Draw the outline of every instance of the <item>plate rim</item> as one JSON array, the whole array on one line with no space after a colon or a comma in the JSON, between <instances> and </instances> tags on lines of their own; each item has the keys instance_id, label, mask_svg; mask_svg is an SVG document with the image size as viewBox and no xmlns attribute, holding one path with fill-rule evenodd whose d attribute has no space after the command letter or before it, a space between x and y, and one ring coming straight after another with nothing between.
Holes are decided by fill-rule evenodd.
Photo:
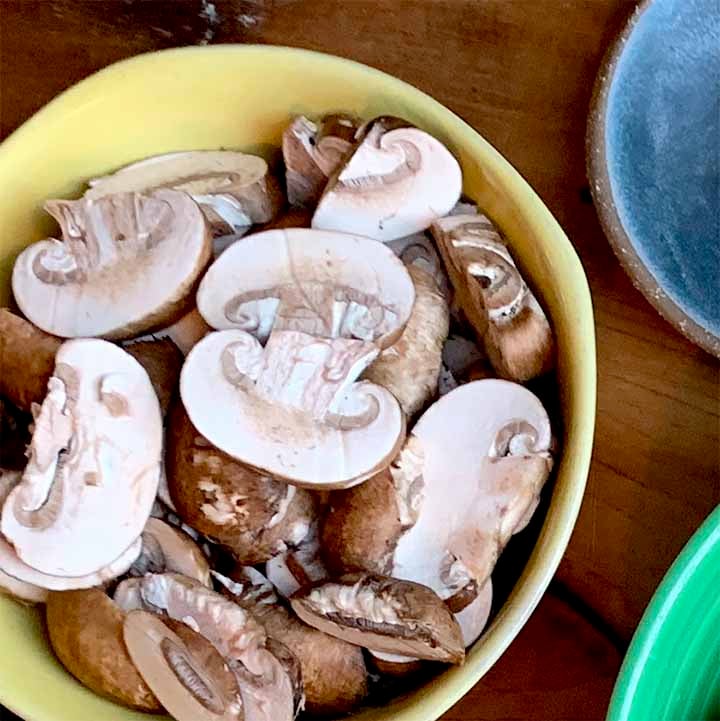
<instances>
[{"instance_id":1,"label":"plate rim","mask_svg":"<svg viewBox=\"0 0 720 721\"><path fill-rule=\"evenodd\" d=\"M606 148L606 121L609 96L618 65L627 43L641 18L656 0L641 0L628 17L619 33L604 55L593 88L585 142L587 175L590 182L590 190L602 229L616 257L635 287L664 319L689 340L713 356L720 358L720 337L701 325L683 310L667 293L639 256L621 220L615 204L609 175Z\"/></svg>"}]
</instances>

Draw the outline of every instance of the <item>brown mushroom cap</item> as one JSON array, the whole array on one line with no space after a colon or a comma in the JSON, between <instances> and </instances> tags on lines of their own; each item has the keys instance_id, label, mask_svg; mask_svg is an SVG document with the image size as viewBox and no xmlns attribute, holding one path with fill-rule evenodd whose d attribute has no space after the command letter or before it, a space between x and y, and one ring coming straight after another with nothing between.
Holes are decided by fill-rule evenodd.
<instances>
[{"instance_id":1,"label":"brown mushroom cap","mask_svg":"<svg viewBox=\"0 0 720 721\"><path fill-rule=\"evenodd\" d=\"M303 589L292 597L291 604L300 619L317 629L341 639L371 650L451 663L463 663L464 649L460 628L444 602L430 589L419 584L372 574L350 574Z\"/></svg>"},{"instance_id":2,"label":"brown mushroom cap","mask_svg":"<svg viewBox=\"0 0 720 721\"><path fill-rule=\"evenodd\" d=\"M247 565L264 562L290 545L298 545L308 532L315 515L315 502L310 492L295 488L245 466L213 446L195 429L181 403L173 404L169 418L166 461L169 491L178 514L188 525L228 548L240 563Z\"/></svg>"},{"instance_id":3,"label":"brown mushroom cap","mask_svg":"<svg viewBox=\"0 0 720 721\"><path fill-rule=\"evenodd\" d=\"M161 710L161 706L138 672L127 652L122 631L125 614L99 587L85 590L49 593L46 607L49 638L54 651L67 670L87 687L99 694L121 704L144 711L157 712Z\"/></svg>"},{"instance_id":4,"label":"brown mushroom cap","mask_svg":"<svg viewBox=\"0 0 720 721\"><path fill-rule=\"evenodd\" d=\"M132 661L145 681L172 717L178 721L244 721L245 716L237 680L223 658L211 643L184 623L160 617L142 610L128 612L123 624L123 638Z\"/></svg>"},{"instance_id":5,"label":"brown mushroom cap","mask_svg":"<svg viewBox=\"0 0 720 721\"><path fill-rule=\"evenodd\" d=\"M331 492L329 508L322 522L320 547L324 563L333 574L340 574L359 569L382 574L392 570L392 555L403 529L397 501L398 492L388 468L362 484L349 489ZM361 523L355 521L362 518Z\"/></svg>"},{"instance_id":6,"label":"brown mushroom cap","mask_svg":"<svg viewBox=\"0 0 720 721\"><path fill-rule=\"evenodd\" d=\"M369 123L360 131L362 138L352 154L330 180L319 202L312 220L312 227L359 234L385 242L427 229L433 221L449 212L461 196L462 174L457 161L444 145L431 135L396 118L380 118Z\"/></svg>"},{"instance_id":7,"label":"brown mushroom cap","mask_svg":"<svg viewBox=\"0 0 720 721\"><path fill-rule=\"evenodd\" d=\"M4 308L0 308L0 393L23 411L29 412L33 403L41 403L46 394L48 380L52 374L55 363L55 356L62 342L59 338L45 333L21 317Z\"/></svg>"},{"instance_id":8,"label":"brown mushroom cap","mask_svg":"<svg viewBox=\"0 0 720 721\"><path fill-rule=\"evenodd\" d=\"M270 637L282 641L297 658L300 663L305 694L305 711L312 715L326 715L347 713L355 709L368 693L367 674L361 648L322 632L303 623L279 605L267 605L256 609L255 613Z\"/></svg>"},{"instance_id":9,"label":"brown mushroom cap","mask_svg":"<svg viewBox=\"0 0 720 721\"><path fill-rule=\"evenodd\" d=\"M113 174L92 180L84 197L95 199L114 193L129 192L144 192L159 188L170 188L187 193L199 204L217 235L228 233L255 223L267 223L277 212L282 202L282 193L265 160L260 157L232 151L189 151L153 156L124 167Z\"/></svg>"},{"instance_id":10,"label":"brown mushroom cap","mask_svg":"<svg viewBox=\"0 0 720 721\"><path fill-rule=\"evenodd\" d=\"M60 222L64 240L50 239L31 244L18 257L13 268L12 283L14 295L21 310L38 328L62 337L103 337L111 339L129 338L174 322L187 312L196 283L210 258L211 247L208 229L200 209L187 194L171 190L158 190L146 195L123 193L94 200L48 201L45 208Z\"/></svg>"},{"instance_id":11,"label":"brown mushroom cap","mask_svg":"<svg viewBox=\"0 0 720 721\"><path fill-rule=\"evenodd\" d=\"M491 221L484 214L451 216L437 220L431 228L456 291L456 298L468 318L483 341L486 352L496 372L507 379L523 382L551 369L554 362L554 339L546 316L516 266L505 241Z\"/></svg>"},{"instance_id":12,"label":"brown mushroom cap","mask_svg":"<svg viewBox=\"0 0 720 721\"><path fill-rule=\"evenodd\" d=\"M400 339L392 346L384 350L365 371L363 378L386 388L396 397L406 415L411 416L418 412L436 393L442 358L442 348L449 331L449 311L447 301L431 276L419 267L411 265L408 270L415 286L416 298L411 315Z\"/></svg>"},{"instance_id":13,"label":"brown mushroom cap","mask_svg":"<svg viewBox=\"0 0 720 721\"><path fill-rule=\"evenodd\" d=\"M125 345L124 350L134 357L145 369L157 394L163 416L167 414L171 401L177 390L183 359L182 354L176 345L169 339L160 338L151 340L141 341Z\"/></svg>"}]
</instances>

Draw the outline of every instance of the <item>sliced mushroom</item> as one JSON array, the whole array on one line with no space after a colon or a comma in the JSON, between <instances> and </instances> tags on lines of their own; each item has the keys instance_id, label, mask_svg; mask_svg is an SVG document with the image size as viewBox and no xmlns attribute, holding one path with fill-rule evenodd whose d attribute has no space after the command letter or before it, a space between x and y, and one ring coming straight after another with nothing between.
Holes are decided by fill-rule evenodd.
<instances>
[{"instance_id":1,"label":"sliced mushroom","mask_svg":"<svg viewBox=\"0 0 720 721\"><path fill-rule=\"evenodd\" d=\"M182 354L176 345L168 339L155 339L128 344L123 348L138 361L147 372L158 398L163 416L167 412L178 385L180 372L183 360Z\"/></svg>"},{"instance_id":2,"label":"sliced mushroom","mask_svg":"<svg viewBox=\"0 0 720 721\"><path fill-rule=\"evenodd\" d=\"M305 710L312 715L342 714L350 712L362 701L368 690L367 673L361 649L324 633L303 623L280 603L272 584L252 567L234 575L241 582L236 582L213 572L214 577L221 585L223 593L240 605L249 609L263 625L270 638L283 643L299 661L305 694Z\"/></svg>"},{"instance_id":3,"label":"sliced mushroom","mask_svg":"<svg viewBox=\"0 0 720 721\"><path fill-rule=\"evenodd\" d=\"M410 318L400 339L392 346L384 350L373 362L365 372L363 377L371 382L384 387L396 397L406 415L413 416L436 394L443 344L449 332L449 316L448 305L432 277L418 267L411 265L408 270L415 287L416 298Z\"/></svg>"},{"instance_id":4,"label":"sliced mushroom","mask_svg":"<svg viewBox=\"0 0 720 721\"><path fill-rule=\"evenodd\" d=\"M324 632L353 644L376 651L452 663L462 663L464 659L464 647L460 628L446 605L432 590L419 584L378 575L361 573L348 575L303 589L292 597L291 602L293 608L302 621Z\"/></svg>"},{"instance_id":5,"label":"sliced mushroom","mask_svg":"<svg viewBox=\"0 0 720 721\"><path fill-rule=\"evenodd\" d=\"M479 638L486 625L490 614L492 603L492 580L488 579L482 587L473 601L460 611L454 614L462 633L463 643L467 649ZM379 652L371 652L372 661L379 672L387 675L403 677L418 672L422 667L422 662L414 658Z\"/></svg>"},{"instance_id":6,"label":"sliced mushroom","mask_svg":"<svg viewBox=\"0 0 720 721\"><path fill-rule=\"evenodd\" d=\"M123 622L126 614L99 587L85 590L50 593L47 600L46 613L48 634L53 650L65 668L82 683L96 693L129 707L145 711L158 712L162 707L137 670L127 651L123 638Z\"/></svg>"},{"instance_id":7,"label":"sliced mushroom","mask_svg":"<svg viewBox=\"0 0 720 721\"><path fill-rule=\"evenodd\" d=\"M196 307L174 324L157 333L158 337L166 337L174 343L185 356L195 344L212 330L201 316Z\"/></svg>"},{"instance_id":8,"label":"sliced mushroom","mask_svg":"<svg viewBox=\"0 0 720 721\"><path fill-rule=\"evenodd\" d=\"M415 425L406 445L386 476L367 482L383 492L375 504L363 495L363 487L332 496L330 513L323 527L323 551L336 556L336 565L384 572L429 586L457 612L473 601L494 568L496 559L537 498L551 468L551 431L548 416L539 400L527 389L511 382L493 379L471 382L448 393L429 408Z\"/></svg>"},{"instance_id":9,"label":"sliced mushroom","mask_svg":"<svg viewBox=\"0 0 720 721\"><path fill-rule=\"evenodd\" d=\"M241 461L299 485L340 487L360 482L390 461L404 435L404 419L396 400L382 387L354 381L380 350L399 338L414 303L414 286L405 268L387 248L366 238L302 229L290 229L256 234L233 246L211 266L198 292L198 308L208 322L216 328L237 328L206 336L189 354L181 376L181 396L195 427L215 445Z\"/></svg>"},{"instance_id":10,"label":"sliced mushroom","mask_svg":"<svg viewBox=\"0 0 720 721\"><path fill-rule=\"evenodd\" d=\"M159 190L146 195L123 193L98 199L47 201L45 208L61 224L63 240L50 239L31 244L18 256L13 269L12 288L19 307L29 320L44 331L63 337L104 337L110 339L126 339L174 322L189 310L195 285L210 258L211 250L209 234L204 218L198 207L187 194L171 190Z\"/></svg>"},{"instance_id":11,"label":"sliced mushroom","mask_svg":"<svg viewBox=\"0 0 720 721\"><path fill-rule=\"evenodd\" d=\"M313 216L312 227L359 234L385 242L425 230L432 222L448 213L459 199L462 187L462 174L458 162L442 143L429 134L395 118L377 118L360 131L361 139L350 157L330 180Z\"/></svg>"},{"instance_id":12,"label":"sliced mushroom","mask_svg":"<svg viewBox=\"0 0 720 721\"><path fill-rule=\"evenodd\" d=\"M142 610L128 612L123 624L123 636L127 650L136 668L170 715L178 721L244 721L245 715L237 679L215 647L201 635L183 623L169 619L164 619Z\"/></svg>"},{"instance_id":13,"label":"sliced mushroom","mask_svg":"<svg viewBox=\"0 0 720 721\"><path fill-rule=\"evenodd\" d=\"M187 534L155 518L149 518L142 533L142 552L129 571L130 576L143 576L148 573L176 572L194 579L211 588L210 569L207 560L197 545Z\"/></svg>"},{"instance_id":14,"label":"sliced mushroom","mask_svg":"<svg viewBox=\"0 0 720 721\"><path fill-rule=\"evenodd\" d=\"M231 233L250 225L269 221L278 211L282 203L282 195L277 182L270 172L266 161L259 157L232 151L189 151L154 156L126 166L113 174L92 180L84 197L95 199L122 192L144 192L160 188L170 188L187 193L200 205L216 235Z\"/></svg>"},{"instance_id":15,"label":"sliced mushroom","mask_svg":"<svg viewBox=\"0 0 720 721\"><path fill-rule=\"evenodd\" d=\"M306 206L314 206L320 197L329 177L337 170L352 148L354 136L360 122L356 118L345 115L326 115L316 123L303 116L297 116L283 134L282 144L283 156L286 168L286 181L288 201L291 205Z\"/></svg>"},{"instance_id":16,"label":"sliced mushroom","mask_svg":"<svg viewBox=\"0 0 720 721\"><path fill-rule=\"evenodd\" d=\"M112 595L113 600L118 607L126 612L134 610L141 610L160 611L152 607L143 600L141 589L142 577L130 577L122 580L116 587Z\"/></svg>"},{"instance_id":17,"label":"sliced mushroom","mask_svg":"<svg viewBox=\"0 0 720 721\"><path fill-rule=\"evenodd\" d=\"M316 513L314 497L307 491L291 486L245 466L216 448L195 429L181 404L177 403L171 411L168 434L167 465L169 491L178 515L193 528L229 549L240 564L249 565L263 562L292 545L300 544L308 533Z\"/></svg>"},{"instance_id":18,"label":"sliced mushroom","mask_svg":"<svg viewBox=\"0 0 720 721\"><path fill-rule=\"evenodd\" d=\"M552 332L546 316L518 270L504 240L492 222L483 214L453 216L437 220L431 227L456 292L457 300L476 331L482 339L488 356L496 372L505 378L521 382L526 381L551 369L554 362L554 342Z\"/></svg>"},{"instance_id":19,"label":"sliced mushroom","mask_svg":"<svg viewBox=\"0 0 720 721\"><path fill-rule=\"evenodd\" d=\"M28 461L21 481L9 494L2 508L1 531L23 562L43 574L77 577L93 574L118 559L139 537L148 518L156 495L160 470L162 439L162 422L158 401L147 374L137 361L119 347L101 340L83 339L65 342L57 353L54 373L48 384L48 392L36 417ZM11 575L27 580L3 567Z\"/></svg>"},{"instance_id":20,"label":"sliced mushroom","mask_svg":"<svg viewBox=\"0 0 720 721\"><path fill-rule=\"evenodd\" d=\"M0 308L0 394L6 398L23 411L30 412L33 403L41 403L46 393L48 380L52 374L55 362L55 356L62 342L59 338L49 335L6 308Z\"/></svg>"},{"instance_id":21,"label":"sliced mushroom","mask_svg":"<svg viewBox=\"0 0 720 721\"><path fill-rule=\"evenodd\" d=\"M181 621L202 635L217 649L237 678L245 712L245 721L292 721L296 714L296 690L291 676L281 661L267 648L267 638L264 628L248 611L198 583L178 574L150 575L144 577L141 582L141 593L144 601L160 609L173 619Z\"/></svg>"}]
</instances>

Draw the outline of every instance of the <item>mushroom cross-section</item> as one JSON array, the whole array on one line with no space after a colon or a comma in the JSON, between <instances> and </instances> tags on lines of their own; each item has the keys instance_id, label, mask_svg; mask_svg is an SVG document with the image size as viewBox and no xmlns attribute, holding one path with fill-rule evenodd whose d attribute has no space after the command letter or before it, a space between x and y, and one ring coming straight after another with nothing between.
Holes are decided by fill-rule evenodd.
<instances>
[{"instance_id":1,"label":"mushroom cross-section","mask_svg":"<svg viewBox=\"0 0 720 721\"><path fill-rule=\"evenodd\" d=\"M33 243L18 256L13 269L12 288L19 307L30 321L46 332L63 337L103 337L111 339L129 338L174 322L185 312L193 289L211 254L210 238L206 222L198 206L187 194L171 190L158 190L148 194L124 193L96 199L47 201L45 208L61 225L63 240L49 239Z\"/></svg>"},{"instance_id":2,"label":"mushroom cross-section","mask_svg":"<svg viewBox=\"0 0 720 721\"><path fill-rule=\"evenodd\" d=\"M48 392L35 419L35 428L29 449L29 458L21 481L9 494L2 508L1 531L24 563L42 573L60 576L84 576L98 571L117 559L137 541L149 516L156 495L160 471L162 440L162 422L158 401L147 374L135 359L117 346L102 340L84 339L65 342L57 353L54 373L48 384Z\"/></svg>"},{"instance_id":3,"label":"mushroom cross-section","mask_svg":"<svg viewBox=\"0 0 720 721\"><path fill-rule=\"evenodd\" d=\"M302 589L291 598L292 607L302 621L324 632L353 644L381 652L454 663L462 663L464 659L464 646L460 627L443 601L430 589L420 584L378 575L360 573L347 575Z\"/></svg>"},{"instance_id":4,"label":"mushroom cross-section","mask_svg":"<svg viewBox=\"0 0 720 721\"><path fill-rule=\"evenodd\" d=\"M524 387L508 381L491 379L464 384L436 401L419 419L401 452L388 471L368 481L387 499L387 503L369 503L363 499L365 486L331 496L331 509L323 528L323 547L339 550L339 564L348 570L357 569L377 570L429 586L445 600L454 613L472 603L493 569L497 558L510 536L521 526L538 495L551 469L551 429L547 413L538 399Z\"/></svg>"},{"instance_id":5,"label":"mushroom cross-section","mask_svg":"<svg viewBox=\"0 0 720 721\"><path fill-rule=\"evenodd\" d=\"M351 149L358 122L354 117L333 114L325 116L315 123L304 116L297 116L283 133L282 147L286 170L286 181L288 201L291 205L307 206L315 204L320 196L329 177L335 172Z\"/></svg>"},{"instance_id":6,"label":"mushroom cross-section","mask_svg":"<svg viewBox=\"0 0 720 721\"><path fill-rule=\"evenodd\" d=\"M113 174L91 180L84 198L95 199L122 192L145 192L160 188L169 188L187 193L200 205L216 235L231 233L256 223L265 223L273 218L281 205L282 195L276 179L271 175L267 162L260 157L233 151L190 151L153 156L124 167Z\"/></svg>"},{"instance_id":7,"label":"mushroom cross-section","mask_svg":"<svg viewBox=\"0 0 720 721\"><path fill-rule=\"evenodd\" d=\"M355 380L382 349L398 339L413 309L415 290L407 270L388 248L367 238L305 229L286 229L252 235L231 247L210 267L198 290L198 310L213 327L226 330L208 335L190 351L181 375L181 397L194 426L213 444L240 461L299 485L341 487L358 483L390 462L404 434L404 419L397 402L385 388Z\"/></svg>"},{"instance_id":8,"label":"mushroom cross-section","mask_svg":"<svg viewBox=\"0 0 720 721\"><path fill-rule=\"evenodd\" d=\"M292 721L296 713L296 689L293 679L279 658L268 647L267 636L263 627L247 610L196 582L178 574L149 574L140 581L140 591L143 602L165 613L171 618L184 623L207 639L226 661L238 680L245 714L245 721Z\"/></svg>"},{"instance_id":9,"label":"mushroom cross-section","mask_svg":"<svg viewBox=\"0 0 720 721\"><path fill-rule=\"evenodd\" d=\"M330 180L319 202L312 220L312 227L360 234L385 242L424 230L435 220L447 214L459 199L462 187L462 173L457 160L442 143L429 134L398 119L384 117L372 121L359 131L361 139L351 156Z\"/></svg>"},{"instance_id":10,"label":"mushroom cross-section","mask_svg":"<svg viewBox=\"0 0 720 721\"><path fill-rule=\"evenodd\" d=\"M491 221L484 214L451 216L437 220L431 228L439 247L455 290L457 301L482 339L488 356L496 372L506 379L523 382L551 369L554 359L554 342L551 328L542 309L517 268L504 240Z\"/></svg>"}]
</instances>

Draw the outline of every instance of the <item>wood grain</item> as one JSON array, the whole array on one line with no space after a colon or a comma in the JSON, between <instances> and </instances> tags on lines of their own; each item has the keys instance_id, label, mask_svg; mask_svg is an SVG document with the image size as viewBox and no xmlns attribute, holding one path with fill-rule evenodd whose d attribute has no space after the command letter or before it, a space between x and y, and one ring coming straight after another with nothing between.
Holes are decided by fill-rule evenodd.
<instances>
[{"instance_id":1,"label":"wood grain","mask_svg":"<svg viewBox=\"0 0 720 721\"><path fill-rule=\"evenodd\" d=\"M0 133L6 135L62 89L112 61L148 50L191 43L238 42L276 43L321 50L368 63L413 83L465 118L504 154L533 185L564 227L585 264L595 302L599 361L599 400L595 452L585 504L558 577L593 607L622 638L628 639L654 589L681 546L720 499L720 364L680 336L652 310L621 270L598 225L585 177L584 133L593 83L603 52L635 4L625 0L301 0L255 2L184 0L5 0L0 3ZM522 716L514 687L501 669L521 651L519 642L483 684L447 718L510 718ZM545 703L529 691L525 701L539 714ZM554 622L545 604L532 624ZM602 709L589 709L576 717L602 717ZM561 692L562 703L572 703L574 691ZM492 697L492 708L486 706L484 692Z\"/></svg>"}]
</instances>

